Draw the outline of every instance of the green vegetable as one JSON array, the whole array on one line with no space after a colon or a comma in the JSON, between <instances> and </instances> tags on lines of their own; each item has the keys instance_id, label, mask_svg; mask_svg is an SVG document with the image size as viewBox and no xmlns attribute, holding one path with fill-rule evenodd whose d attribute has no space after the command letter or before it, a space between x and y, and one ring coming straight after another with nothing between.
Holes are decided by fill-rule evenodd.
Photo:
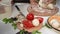
<instances>
[{"instance_id":1,"label":"green vegetable","mask_svg":"<svg viewBox=\"0 0 60 34\"><path fill-rule=\"evenodd\" d=\"M10 23L13 23L13 20L12 19L8 19L9 24Z\"/></svg>"},{"instance_id":2,"label":"green vegetable","mask_svg":"<svg viewBox=\"0 0 60 34\"><path fill-rule=\"evenodd\" d=\"M12 26L14 27L15 30L17 27L16 23L13 22L15 21L11 18L5 18L1 21L5 22L5 24L9 23L13 25Z\"/></svg>"},{"instance_id":3,"label":"green vegetable","mask_svg":"<svg viewBox=\"0 0 60 34\"><path fill-rule=\"evenodd\" d=\"M48 28L53 28L51 26L46 23L45 22L45 26Z\"/></svg>"},{"instance_id":4,"label":"green vegetable","mask_svg":"<svg viewBox=\"0 0 60 34\"><path fill-rule=\"evenodd\" d=\"M17 24L13 23L12 26L15 28L13 29L17 29Z\"/></svg>"},{"instance_id":5,"label":"green vegetable","mask_svg":"<svg viewBox=\"0 0 60 34\"><path fill-rule=\"evenodd\" d=\"M41 34L41 32L35 31L33 31L32 34Z\"/></svg>"},{"instance_id":6,"label":"green vegetable","mask_svg":"<svg viewBox=\"0 0 60 34\"><path fill-rule=\"evenodd\" d=\"M5 22L6 25L8 23L8 19L6 18L5 17L2 21Z\"/></svg>"},{"instance_id":7,"label":"green vegetable","mask_svg":"<svg viewBox=\"0 0 60 34\"><path fill-rule=\"evenodd\" d=\"M20 30L20 34L24 34L25 31L24 30Z\"/></svg>"},{"instance_id":8,"label":"green vegetable","mask_svg":"<svg viewBox=\"0 0 60 34\"><path fill-rule=\"evenodd\" d=\"M20 34L28 34L29 33L24 30L20 30ZM41 34L41 32L35 31L33 31L32 34ZM26 33L24 33L24 32L25 32Z\"/></svg>"},{"instance_id":9,"label":"green vegetable","mask_svg":"<svg viewBox=\"0 0 60 34\"><path fill-rule=\"evenodd\" d=\"M20 34L27 34L30 33L24 30L20 30ZM35 31L33 31L32 34L41 34L41 32Z\"/></svg>"},{"instance_id":10,"label":"green vegetable","mask_svg":"<svg viewBox=\"0 0 60 34\"><path fill-rule=\"evenodd\" d=\"M5 18L1 21L5 22L5 24L9 23L13 23L13 20L9 18L10 19Z\"/></svg>"}]
</instances>

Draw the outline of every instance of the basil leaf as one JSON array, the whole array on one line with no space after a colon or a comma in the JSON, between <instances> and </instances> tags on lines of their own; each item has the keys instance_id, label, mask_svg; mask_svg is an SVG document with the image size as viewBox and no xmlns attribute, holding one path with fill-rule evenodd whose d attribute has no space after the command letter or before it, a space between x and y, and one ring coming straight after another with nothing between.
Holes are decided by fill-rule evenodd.
<instances>
[{"instance_id":1,"label":"basil leaf","mask_svg":"<svg viewBox=\"0 0 60 34\"><path fill-rule=\"evenodd\" d=\"M17 28L17 26L14 26L15 31Z\"/></svg>"},{"instance_id":2,"label":"basil leaf","mask_svg":"<svg viewBox=\"0 0 60 34\"><path fill-rule=\"evenodd\" d=\"M36 31L33 31L32 34L36 34Z\"/></svg>"},{"instance_id":3,"label":"basil leaf","mask_svg":"<svg viewBox=\"0 0 60 34\"><path fill-rule=\"evenodd\" d=\"M41 34L41 32L35 31L33 31L32 34Z\"/></svg>"},{"instance_id":4,"label":"basil leaf","mask_svg":"<svg viewBox=\"0 0 60 34\"><path fill-rule=\"evenodd\" d=\"M9 18L10 19L5 18L1 21L5 22L5 24L9 23L13 23L13 20Z\"/></svg>"},{"instance_id":5,"label":"basil leaf","mask_svg":"<svg viewBox=\"0 0 60 34\"><path fill-rule=\"evenodd\" d=\"M2 21L5 22L6 25L8 23L8 19L6 18L5 17Z\"/></svg>"},{"instance_id":6,"label":"basil leaf","mask_svg":"<svg viewBox=\"0 0 60 34\"><path fill-rule=\"evenodd\" d=\"M24 34L24 30L20 30L20 34Z\"/></svg>"},{"instance_id":7,"label":"basil leaf","mask_svg":"<svg viewBox=\"0 0 60 34\"><path fill-rule=\"evenodd\" d=\"M16 23L13 23L12 25L14 28L15 30L17 27Z\"/></svg>"},{"instance_id":8,"label":"basil leaf","mask_svg":"<svg viewBox=\"0 0 60 34\"><path fill-rule=\"evenodd\" d=\"M39 34L41 34L41 32L37 31L35 31Z\"/></svg>"},{"instance_id":9,"label":"basil leaf","mask_svg":"<svg viewBox=\"0 0 60 34\"><path fill-rule=\"evenodd\" d=\"M5 22L5 24L9 23L13 25L12 26L14 27L15 30L17 27L16 23L14 23L14 20L10 18L6 19L8 18L5 18L1 21Z\"/></svg>"},{"instance_id":10,"label":"basil leaf","mask_svg":"<svg viewBox=\"0 0 60 34\"><path fill-rule=\"evenodd\" d=\"M9 23L13 23L13 20L12 19L8 19Z\"/></svg>"}]
</instances>

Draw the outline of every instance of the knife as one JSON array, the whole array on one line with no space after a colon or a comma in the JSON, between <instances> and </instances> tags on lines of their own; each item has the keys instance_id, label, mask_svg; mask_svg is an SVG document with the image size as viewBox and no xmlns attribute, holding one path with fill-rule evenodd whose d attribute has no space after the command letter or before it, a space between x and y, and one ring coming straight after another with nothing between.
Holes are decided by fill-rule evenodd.
<instances>
[{"instance_id":1,"label":"knife","mask_svg":"<svg viewBox=\"0 0 60 34\"><path fill-rule=\"evenodd\" d=\"M17 5L15 5L16 9L20 12L21 15L25 17L25 16L21 11Z\"/></svg>"}]
</instances>

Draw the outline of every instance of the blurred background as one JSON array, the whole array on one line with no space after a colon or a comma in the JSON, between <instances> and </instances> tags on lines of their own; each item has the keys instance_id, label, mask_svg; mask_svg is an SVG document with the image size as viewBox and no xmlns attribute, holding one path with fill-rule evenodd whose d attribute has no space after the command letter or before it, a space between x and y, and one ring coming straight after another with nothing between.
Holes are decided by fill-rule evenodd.
<instances>
[{"instance_id":1,"label":"blurred background","mask_svg":"<svg viewBox=\"0 0 60 34\"><path fill-rule=\"evenodd\" d=\"M14 30L12 26L9 24L4 24L0 19L0 34L15 34L20 30L16 29L18 30ZM30 3L29 0L13 0L14 3L26 3ZM56 3L57 7L59 7L60 9L60 0L57 0L57 5ZM8 0L4 0L6 1ZM26 4L24 4L24 5L25 5ZM22 5L22 7L23 7L23 6Z\"/></svg>"}]
</instances>

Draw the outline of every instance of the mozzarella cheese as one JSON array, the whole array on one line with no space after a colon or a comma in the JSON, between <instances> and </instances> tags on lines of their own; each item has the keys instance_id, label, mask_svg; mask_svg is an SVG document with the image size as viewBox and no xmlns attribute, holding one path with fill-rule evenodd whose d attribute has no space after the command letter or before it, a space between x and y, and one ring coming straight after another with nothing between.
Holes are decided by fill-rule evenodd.
<instances>
[{"instance_id":1,"label":"mozzarella cheese","mask_svg":"<svg viewBox=\"0 0 60 34\"><path fill-rule=\"evenodd\" d=\"M39 24L39 20L38 19L34 19L32 22L32 23L34 26L38 26Z\"/></svg>"},{"instance_id":2,"label":"mozzarella cheese","mask_svg":"<svg viewBox=\"0 0 60 34\"><path fill-rule=\"evenodd\" d=\"M48 8L53 9L54 9L54 5L52 4L48 4Z\"/></svg>"},{"instance_id":3,"label":"mozzarella cheese","mask_svg":"<svg viewBox=\"0 0 60 34\"><path fill-rule=\"evenodd\" d=\"M50 22L52 26L58 28L60 26L59 22L55 19L52 19L54 20L50 20L52 21Z\"/></svg>"}]
</instances>

